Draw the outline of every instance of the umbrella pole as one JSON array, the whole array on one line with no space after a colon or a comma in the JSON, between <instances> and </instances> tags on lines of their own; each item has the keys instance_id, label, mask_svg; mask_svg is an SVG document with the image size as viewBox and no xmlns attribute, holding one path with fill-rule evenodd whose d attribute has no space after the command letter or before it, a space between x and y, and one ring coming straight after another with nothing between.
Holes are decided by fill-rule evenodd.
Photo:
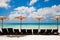
<instances>
[{"instance_id":1,"label":"umbrella pole","mask_svg":"<svg viewBox=\"0 0 60 40\"><path fill-rule=\"evenodd\" d=\"M58 29L58 18L57 20L57 31Z\"/></svg>"},{"instance_id":2,"label":"umbrella pole","mask_svg":"<svg viewBox=\"0 0 60 40\"><path fill-rule=\"evenodd\" d=\"M38 32L40 32L40 21L39 19L39 23L38 26L39 24L38 28Z\"/></svg>"},{"instance_id":3,"label":"umbrella pole","mask_svg":"<svg viewBox=\"0 0 60 40\"><path fill-rule=\"evenodd\" d=\"M3 28L3 18L2 20L2 30Z\"/></svg>"},{"instance_id":4,"label":"umbrella pole","mask_svg":"<svg viewBox=\"0 0 60 40\"><path fill-rule=\"evenodd\" d=\"M20 32L22 28L22 19L20 22Z\"/></svg>"}]
</instances>

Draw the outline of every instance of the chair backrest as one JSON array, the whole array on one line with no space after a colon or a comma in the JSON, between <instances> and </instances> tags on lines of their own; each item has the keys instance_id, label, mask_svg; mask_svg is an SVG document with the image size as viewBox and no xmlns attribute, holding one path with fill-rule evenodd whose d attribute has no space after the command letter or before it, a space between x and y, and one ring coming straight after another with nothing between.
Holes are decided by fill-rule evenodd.
<instances>
[{"instance_id":1,"label":"chair backrest","mask_svg":"<svg viewBox=\"0 0 60 40\"><path fill-rule=\"evenodd\" d=\"M27 29L27 33L32 33L32 29Z\"/></svg>"},{"instance_id":2,"label":"chair backrest","mask_svg":"<svg viewBox=\"0 0 60 40\"><path fill-rule=\"evenodd\" d=\"M58 29L53 29L53 32L58 32Z\"/></svg>"},{"instance_id":3,"label":"chair backrest","mask_svg":"<svg viewBox=\"0 0 60 40\"><path fill-rule=\"evenodd\" d=\"M46 31L45 29L41 29L40 32L41 33L47 32Z\"/></svg>"},{"instance_id":4,"label":"chair backrest","mask_svg":"<svg viewBox=\"0 0 60 40\"><path fill-rule=\"evenodd\" d=\"M33 33L38 33L38 29L33 29Z\"/></svg>"},{"instance_id":5,"label":"chair backrest","mask_svg":"<svg viewBox=\"0 0 60 40\"><path fill-rule=\"evenodd\" d=\"M26 29L21 29L21 32L26 33Z\"/></svg>"},{"instance_id":6,"label":"chair backrest","mask_svg":"<svg viewBox=\"0 0 60 40\"><path fill-rule=\"evenodd\" d=\"M52 32L52 29L47 29L47 32Z\"/></svg>"},{"instance_id":7,"label":"chair backrest","mask_svg":"<svg viewBox=\"0 0 60 40\"><path fill-rule=\"evenodd\" d=\"M19 33L19 29L14 29L15 34L16 33Z\"/></svg>"}]
</instances>

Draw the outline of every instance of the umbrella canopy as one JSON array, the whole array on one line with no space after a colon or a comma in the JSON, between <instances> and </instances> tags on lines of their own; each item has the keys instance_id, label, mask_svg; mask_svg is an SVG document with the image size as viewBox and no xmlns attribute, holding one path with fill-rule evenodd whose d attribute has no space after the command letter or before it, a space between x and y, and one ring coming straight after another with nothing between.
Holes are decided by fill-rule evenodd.
<instances>
[{"instance_id":1,"label":"umbrella canopy","mask_svg":"<svg viewBox=\"0 0 60 40\"><path fill-rule=\"evenodd\" d=\"M2 20L2 29L3 27L3 20L4 20L8 19L4 16L0 16L0 20Z\"/></svg>"},{"instance_id":2,"label":"umbrella canopy","mask_svg":"<svg viewBox=\"0 0 60 40\"><path fill-rule=\"evenodd\" d=\"M34 19L40 20L45 18L42 16L35 16L37 17Z\"/></svg>"},{"instance_id":3,"label":"umbrella canopy","mask_svg":"<svg viewBox=\"0 0 60 40\"><path fill-rule=\"evenodd\" d=\"M6 20L7 18L3 16L0 16L0 20Z\"/></svg>"},{"instance_id":4,"label":"umbrella canopy","mask_svg":"<svg viewBox=\"0 0 60 40\"><path fill-rule=\"evenodd\" d=\"M60 16L56 16L52 19L59 20L60 20Z\"/></svg>"},{"instance_id":5,"label":"umbrella canopy","mask_svg":"<svg viewBox=\"0 0 60 40\"><path fill-rule=\"evenodd\" d=\"M23 16L17 16L19 17L14 17L19 20L23 20L27 17Z\"/></svg>"}]
</instances>

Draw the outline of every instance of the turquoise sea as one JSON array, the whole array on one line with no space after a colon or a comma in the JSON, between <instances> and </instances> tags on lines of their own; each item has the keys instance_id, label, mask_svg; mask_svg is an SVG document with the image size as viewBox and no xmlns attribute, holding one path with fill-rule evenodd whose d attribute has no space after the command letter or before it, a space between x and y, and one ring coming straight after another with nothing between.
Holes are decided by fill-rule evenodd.
<instances>
[{"instance_id":1,"label":"turquoise sea","mask_svg":"<svg viewBox=\"0 0 60 40\"><path fill-rule=\"evenodd\" d=\"M34 28L32 29L36 28L37 29L40 24L40 28L57 28L57 24L55 23L40 23L42 24L34 23L22 23L22 28ZM3 26L3 28L19 28L21 24L19 23L4 23ZM0 22L0 28L2 28L2 24ZM60 28L60 23L58 25Z\"/></svg>"}]
</instances>

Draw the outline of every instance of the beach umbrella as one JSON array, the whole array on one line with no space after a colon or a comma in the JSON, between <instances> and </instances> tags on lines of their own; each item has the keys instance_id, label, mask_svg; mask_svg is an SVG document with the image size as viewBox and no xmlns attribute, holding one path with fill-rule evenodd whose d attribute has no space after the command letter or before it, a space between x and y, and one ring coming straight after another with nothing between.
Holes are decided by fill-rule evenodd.
<instances>
[{"instance_id":1,"label":"beach umbrella","mask_svg":"<svg viewBox=\"0 0 60 40\"><path fill-rule=\"evenodd\" d=\"M37 19L39 23L38 22L39 27L38 25L38 31L40 31L40 20L44 19L44 17L42 16L36 16L35 19Z\"/></svg>"},{"instance_id":2,"label":"beach umbrella","mask_svg":"<svg viewBox=\"0 0 60 40\"><path fill-rule=\"evenodd\" d=\"M60 16L55 16L53 19L57 20L57 30L58 28L58 20L60 20Z\"/></svg>"},{"instance_id":3,"label":"beach umbrella","mask_svg":"<svg viewBox=\"0 0 60 40\"><path fill-rule=\"evenodd\" d=\"M3 27L3 20L4 20L8 19L4 16L0 16L0 20L2 20L2 29Z\"/></svg>"},{"instance_id":4,"label":"beach umbrella","mask_svg":"<svg viewBox=\"0 0 60 40\"><path fill-rule=\"evenodd\" d=\"M22 27L22 20L26 19L26 17L24 16L17 16L19 17L15 17L15 19L20 20L20 31Z\"/></svg>"}]
</instances>

